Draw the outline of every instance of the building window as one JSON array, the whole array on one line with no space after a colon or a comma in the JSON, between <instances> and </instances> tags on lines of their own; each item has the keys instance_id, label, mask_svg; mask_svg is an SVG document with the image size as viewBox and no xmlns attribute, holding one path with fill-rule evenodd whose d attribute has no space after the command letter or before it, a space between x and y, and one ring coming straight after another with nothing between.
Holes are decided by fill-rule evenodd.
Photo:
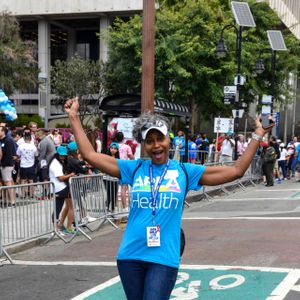
<instances>
[{"instance_id":1,"label":"building window","mask_svg":"<svg viewBox=\"0 0 300 300\"><path fill-rule=\"evenodd\" d=\"M83 59L86 60L90 59L90 44L88 43L78 43L76 49L77 54Z\"/></svg>"}]
</instances>

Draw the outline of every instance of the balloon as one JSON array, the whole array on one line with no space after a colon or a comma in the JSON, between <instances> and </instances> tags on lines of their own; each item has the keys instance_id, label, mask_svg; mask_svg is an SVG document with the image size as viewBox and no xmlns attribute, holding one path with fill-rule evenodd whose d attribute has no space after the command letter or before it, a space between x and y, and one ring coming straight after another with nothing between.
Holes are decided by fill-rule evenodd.
<instances>
[{"instance_id":1,"label":"balloon","mask_svg":"<svg viewBox=\"0 0 300 300\"><path fill-rule=\"evenodd\" d=\"M2 89L0 89L0 111L2 111L5 115L7 120L10 121L17 119L17 114L14 103L13 101L9 100Z\"/></svg>"}]
</instances>

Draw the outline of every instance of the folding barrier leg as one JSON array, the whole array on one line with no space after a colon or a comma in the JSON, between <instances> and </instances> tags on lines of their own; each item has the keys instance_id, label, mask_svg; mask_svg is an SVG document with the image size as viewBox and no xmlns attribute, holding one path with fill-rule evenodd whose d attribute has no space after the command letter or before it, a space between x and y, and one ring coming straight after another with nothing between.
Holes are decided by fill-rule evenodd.
<instances>
[{"instance_id":1,"label":"folding barrier leg","mask_svg":"<svg viewBox=\"0 0 300 300\"><path fill-rule=\"evenodd\" d=\"M184 204L185 206L190 207L190 205L185 199Z\"/></svg>"},{"instance_id":2,"label":"folding barrier leg","mask_svg":"<svg viewBox=\"0 0 300 300\"><path fill-rule=\"evenodd\" d=\"M12 259L5 249L2 249L2 251L4 255L8 260L11 264L15 264L14 263Z\"/></svg>"}]
</instances>

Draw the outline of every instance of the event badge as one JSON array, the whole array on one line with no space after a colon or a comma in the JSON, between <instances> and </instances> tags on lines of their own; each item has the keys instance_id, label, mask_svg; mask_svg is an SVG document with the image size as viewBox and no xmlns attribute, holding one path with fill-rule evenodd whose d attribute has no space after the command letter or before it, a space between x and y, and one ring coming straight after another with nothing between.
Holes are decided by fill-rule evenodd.
<instances>
[{"instance_id":1,"label":"event badge","mask_svg":"<svg viewBox=\"0 0 300 300\"><path fill-rule=\"evenodd\" d=\"M147 227L147 246L150 247L160 247L160 226L158 225L154 225L156 226L151 226Z\"/></svg>"}]
</instances>

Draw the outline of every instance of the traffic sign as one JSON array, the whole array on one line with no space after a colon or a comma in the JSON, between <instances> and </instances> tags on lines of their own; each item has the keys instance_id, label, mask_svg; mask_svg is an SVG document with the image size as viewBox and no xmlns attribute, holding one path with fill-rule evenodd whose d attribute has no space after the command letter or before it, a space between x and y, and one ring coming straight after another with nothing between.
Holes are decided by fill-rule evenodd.
<instances>
[{"instance_id":1,"label":"traffic sign","mask_svg":"<svg viewBox=\"0 0 300 300\"><path fill-rule=\"evenodd\" d=\"M263 94L261 103L264 104L272 104L272 96L270 95L264 95Z\"/></svg>"},{"instance_id":2,"label":"traffic sign","mask_svg":"<svg viewBox=\"0 0 300 300\"><path fill-rule=\"evenodd\" d=\"M233 104L235 101L236 100L237 88L236 86L224 86L224 104Z\"/></svg>"},{"instance_id":3,"label":"traffic sign","mask_svg":"<svg viewBox=\"0 0 300 300\"><path fill-rule=\"evenodd\" d=\"M241 118L242 118L244 113L244 109L237 109L239 110L234 109L233 108L232 113L233 118L238 118L236 117Z\"/></svg>"},{"instance_id":4,"label":"traffic sign","mask_svg":"<svg viewBox=\"0 0 300 300\"><path fill-rule=\"evenodd\" d=\"M214 133L223 133L230 132L228 131L234 132L234 119L230 118L215 118L214 121Z\"/></svg>"},{"instance_id":5,"label":"traffic sign","mask_svg":"<svg viewBox=\"0 0 300 300\"><path fill-rule=\"evenodd\" d=\"M237 85L244 85L246 81L246 78L240 74L239 74L235 76L234 80L234 84Z\"/></svg>"}]
</instances>

